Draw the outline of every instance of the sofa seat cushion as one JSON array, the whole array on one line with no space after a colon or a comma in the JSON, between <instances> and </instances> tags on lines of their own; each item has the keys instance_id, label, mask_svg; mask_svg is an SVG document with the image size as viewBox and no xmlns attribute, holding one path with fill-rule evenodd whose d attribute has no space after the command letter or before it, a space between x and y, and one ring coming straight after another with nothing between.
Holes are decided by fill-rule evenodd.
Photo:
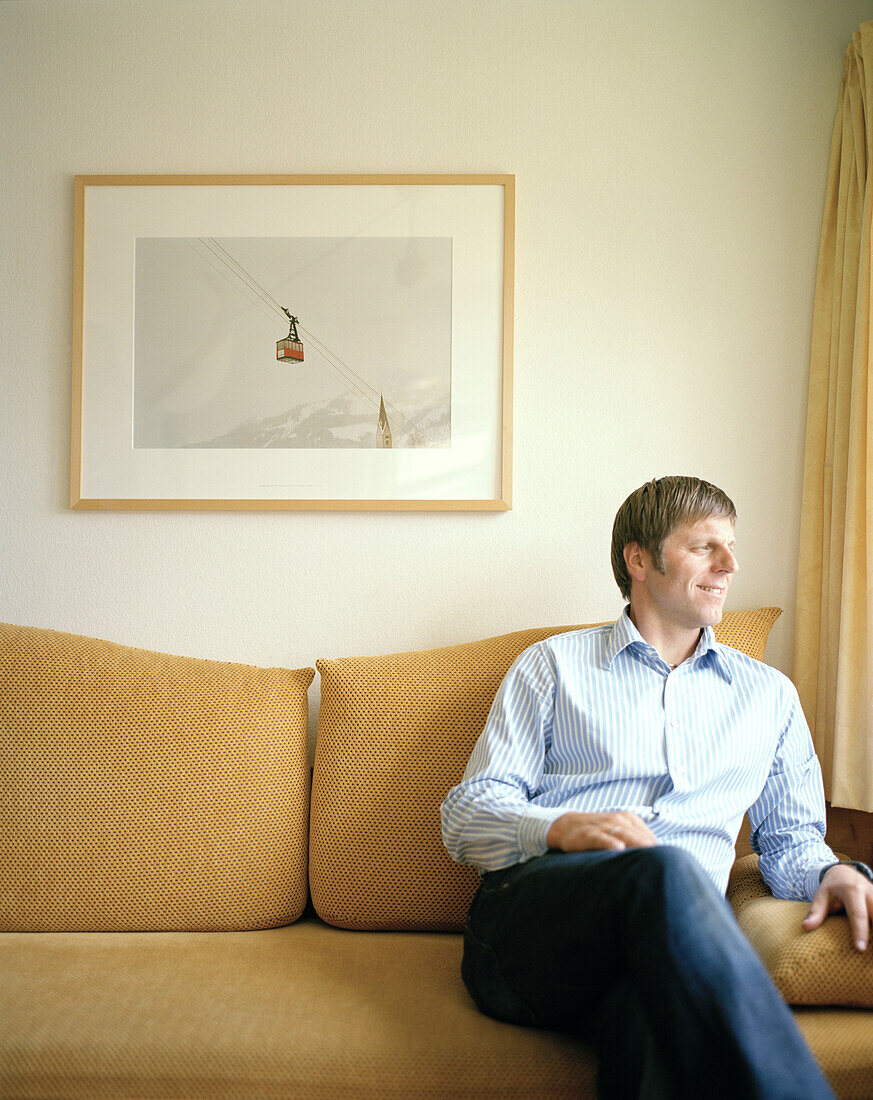
<instances>
[{"instance_id":1,"label":"sofa seat cushion","mask_svg":"<svg viewBox=\"0 0 873 1100\"><path fill-rule=\"evenodd\" d=\"M240 929L281 925L298 918L306 905L309 778L307 751L307 692L315 670L270 669L168 655L53 631L0 624L0 928L10 931Z\"/></svg>"},{"instance_id":2,"label":"sofa seat cushion","mask_svg":"<svg viewBox=\"0 0 873 1100\"><path fill-rule=\"evenodd\" d=\"M0 1096L10 1100L414 1100L485 1098L509 1100L595 1097L596 1063L589 1045L569 1037L490 1021L475 1009L460 981L461 936L449 934L344 932L307 917L291 926L267 931L213 934L169 933L0 933ZM794 1016L840 1100L869 1100L873 1068L873 1013L859 1009L797 1008Z\"/></svg>"},{"instance_id":3,"label":"sofa seat cushion","mask_svg":"<svg viewBox=\"0 0 873 1100\"><path fill-rule=\"evenodd\" d=\"M794 1005L873 1007L873 948L862 954L854 948L847 918L841 913L830 914L820 928L806 933L800 925L809 909L808 902L774 899L758 869L758 856L746 855L736 862L732 871L727 893L741 928L754 947L786 1001Z\"/></svg>"},{"instance_id":4,"label":"sofa seat cushion","mask_svg":"<svg viewBox=\"0 0 873 1100\"><path fill-rule=\"evenodd\" d=\"M49 1100L89 1100L161 1097L165 1100L413 1100L427 1097L556 1098L594 1097L595 1059L582 1041L496 1022L478 1013L460 981L460 935L342 932L307 917L290 927L258 932L210 934L168 933L0 934L0 1096Z\"/></svg>"},{"instance_id":5,"label":"sofa seat cushion","mask_svg":"<svg viewBox=\"0 0 873 1100\"><path fill-rule=\"evenodd\" d=\"M453 864L442 846L439 804L461 777L501 680L521 650L548 636L579 627L567 626L527 630L451 647L381 656L317 661L321 682L321 702L313 784L310 844L310 887L315 908L323 919L339 927L369 929L461 929L479 877L473 869ZM717 639L761 660L770 630L781 611L770 607L726 613L716 630Z\"/></svg>"},{"instance_id":6,"label":"sofa seat cushion","mask_svg":"<svg viewBox=\"0 0 873 1100\"><path fill-rule=\"evenodd\" d=\"M815 1008L796 1008L794 1018L839 1100L869 1100L873 1094L873 1013L859 1009Z\"/></svg>"}]
</instances>

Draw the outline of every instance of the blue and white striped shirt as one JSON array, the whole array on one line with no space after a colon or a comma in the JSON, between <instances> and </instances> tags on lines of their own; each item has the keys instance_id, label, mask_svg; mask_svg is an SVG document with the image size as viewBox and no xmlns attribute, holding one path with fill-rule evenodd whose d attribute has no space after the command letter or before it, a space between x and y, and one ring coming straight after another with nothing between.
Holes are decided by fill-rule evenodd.
<instances>
[{"instance_id":1,"label":"blue and white striped shirt","mask_svg":"<svg viewBox=\"0 0 873 1100\"><path fill-rule=\"evenodd\" d=\"M557 635L531 646L518 657L503 681L460 784L450 791L442 806L443 841L452 858L487 872L545 853L548 827L567 810L590 812L632 811L643 819L661 843L679 846L691 852L723 893L734 857L734 844L746 810L764 878L776 897L811 899L818 887L820 870L837 860L825 841L825 809L820 768L796 691L789 679L775 669L715 641L711 628L704 629L694 654L674 671L638 633L626 611L615 624Z\"/></svg>"}]
</instances>

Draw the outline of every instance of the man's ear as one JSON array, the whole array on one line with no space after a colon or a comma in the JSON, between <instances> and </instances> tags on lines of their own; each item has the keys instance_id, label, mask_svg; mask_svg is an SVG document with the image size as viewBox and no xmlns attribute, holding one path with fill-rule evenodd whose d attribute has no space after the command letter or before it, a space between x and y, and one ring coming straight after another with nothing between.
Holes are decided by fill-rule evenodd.
<instances>
[{"instance_id":1,"label":"man's ear","mask_svg":"<svg viewBox=\"0 0 873 1100\"><path fill-rule=\"evenodd\" d=\"M647 574L644 552L637 542L631 542L623 547L623 555L625 563L629 576L634 580L641 582L645 581Z\"/></svg>"}]
</instances>

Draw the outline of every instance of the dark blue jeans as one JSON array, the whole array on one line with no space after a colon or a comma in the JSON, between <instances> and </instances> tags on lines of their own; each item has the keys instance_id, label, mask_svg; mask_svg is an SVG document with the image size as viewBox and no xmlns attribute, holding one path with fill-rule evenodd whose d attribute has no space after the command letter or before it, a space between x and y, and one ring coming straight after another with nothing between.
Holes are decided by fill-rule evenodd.
<instances>
[{"instance_id":1,"label":"dark blue jeans","mask_svg":"<svg viewBox=\"0 0 873 1100\"><path fill-rule=\"evenodd\" d=\"M673 846L548 855L485 875L468 914L462 972L466 986L482 1012L508 1022L575 1032L593 1039L599 1056L599 1091L604 1100L665 1097L693 1100L833 1100L833 1095L768 974L737 925L730 908L692 856Z\"/></svg>"}]
</instances>

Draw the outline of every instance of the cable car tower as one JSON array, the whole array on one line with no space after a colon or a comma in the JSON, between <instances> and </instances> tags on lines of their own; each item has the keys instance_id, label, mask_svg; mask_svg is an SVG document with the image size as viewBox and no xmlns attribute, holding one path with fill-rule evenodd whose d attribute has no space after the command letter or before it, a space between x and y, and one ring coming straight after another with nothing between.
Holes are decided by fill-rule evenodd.
<instances>
[{"instance_id":1,"label":"cable car tower","mask_svg":"<svg viewBox=\"0 0 873 1100\"><path fill-rule=\"evenodd\" d=\"M292 315L286 307L281 308L289 319L290 325L288 337L276 342L276 357L278 361L291 360L302 362L304 358L304 349L297 330L298 318Z\"/></svg>"}]
</instances>

